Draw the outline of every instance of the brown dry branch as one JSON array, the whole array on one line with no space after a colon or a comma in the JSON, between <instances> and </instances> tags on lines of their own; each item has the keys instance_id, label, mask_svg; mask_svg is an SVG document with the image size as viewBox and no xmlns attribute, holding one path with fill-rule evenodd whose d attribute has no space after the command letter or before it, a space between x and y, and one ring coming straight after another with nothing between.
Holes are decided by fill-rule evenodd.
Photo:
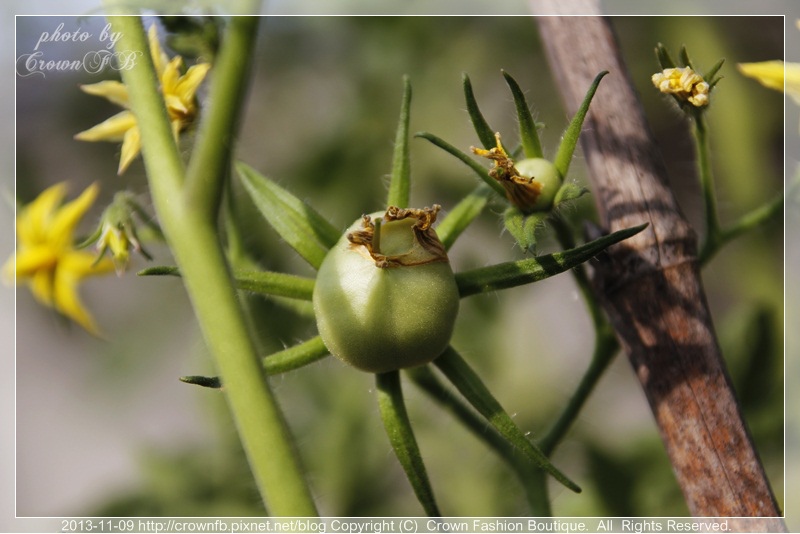
<instances>
[{"instance_id":1,"label":"brown dry branch","mask_svg":"<svg viewBox=\"0 0 800 534\"><path fill-rule=\"evenodd\" d=\"M601 16L550 16L537 19L550 64L569 113L575 112L595 75L602 70L609 70L594 99L581 138L601 223L609 232L648 222L648 229L611 249L607 261L598 264L594 279L595 290L613 324L618 337L645 392L674 471L692 515L710 517L778 517L781 513L745 424L720 351L701 280L697 258L697 238L681 211L666 181L666 171L625 66L609 21ZM532 3L536 13L567 15L566 9L577 9L579 13L600 14L595 0L537 0ZM786 530L783 521L777 518L758 527L770 530Z\"/></svg>"}]
</instances>

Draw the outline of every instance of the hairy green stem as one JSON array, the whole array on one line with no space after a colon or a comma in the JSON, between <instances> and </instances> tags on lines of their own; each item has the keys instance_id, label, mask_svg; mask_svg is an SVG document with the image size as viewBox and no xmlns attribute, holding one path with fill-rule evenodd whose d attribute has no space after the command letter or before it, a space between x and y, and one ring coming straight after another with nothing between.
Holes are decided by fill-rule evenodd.
<instances>
[{"instance_id":1,"label":"hairy green stem","mask_svg":"<svg viewBox=\"0 0 800 534\"><path fill-rule=\"evenodd\" d=\"M271 513L284 516L310 516L316 513L286 422L267 384L261 361L251 340L216 229L216 214L212 217L192 204L184 191L184 168L174 141L139 17L109 16L113 30L119 32L118 51L142 52L133 68L121 72L129 92L131 109L136 116L142 139L142 152L154 203L166 237L179 266L202 332L226 386L225 391L230 408L265 504ZM198 182L197 189L205 187Z\"/></svg>"}]
</instances>

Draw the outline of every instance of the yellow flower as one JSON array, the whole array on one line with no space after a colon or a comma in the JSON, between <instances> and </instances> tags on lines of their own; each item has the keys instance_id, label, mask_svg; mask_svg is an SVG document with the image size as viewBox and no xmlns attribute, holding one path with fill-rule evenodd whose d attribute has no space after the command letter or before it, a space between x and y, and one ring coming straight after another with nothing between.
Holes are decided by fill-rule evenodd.
<instances>
[{"instance_id":1,"label":"yellow flower","mask_svg":"<svg viewBox=\"0 0 800 534\"><path fill-rule=\"evenodd\" d=\"M77 284L87 276L100 275L113 271L114 265L108 258L98 261L93 254L76 249L73 243L73 235L75 228L94 201L98 192L97 184L91 185L76 199L61 206L66 190L66 183L59 183L45 190L32 202L19 211L16 222L17 238L17 252L6 263L3 268L4 277L9 280L16 278L17 283L27 283L37 300L75 321L92 334L99 335L99 330L93 318L80 301L77 291Z\"/></svg>"},{"instance_id":2,"label":"yellow flower","mask_svg":"<svg viewBox=\"0 0 800 534\"><path fill-rule=\"evenodd\" d=\"M757 80L766 87L780 91L784 91L791 96L798 103L800 103L800 63L786 63L780 60L772 60L768 61L751 63L742 63L738 64L739 71L744 75Z\"/></svg>"},{"instance_id":3,"label":"yellow flower","mask_svg":"<svg viewBox=\"0 0 800 534\"><path fill-rule=\"evenodd\" d=\"M191 124L197 112L195 94L210 68L210 63L200 63L191 67L181 76L183 61L182 56L175 56L171 61L160 47L155 24L148 32L151 55L176 141L180 132ZM129 109L128 89L123 83L116 81L105 81L80 87L86 93L102 97L126 109L93 127L76 135L75 139L86 141L98 141L123 142L122 146L118 174L122 174L139 153L141 147L140 134L136 118Z\"/></svg>"},{"instance_id":4,"label":"yellow flower","mask_svg":"<svg viewBox=\"0 0 800 534\"><path fill-rule=\"evenodd\" d=\"M696 107L702 107L708 105L709 99L708 99L710 87L708 83L702 77L689 67L684 67L680 68L668 68L659 73L652 75L652 83L663 93L675 95L676 98L687 101Z\"/></svg>"}]
</instances>

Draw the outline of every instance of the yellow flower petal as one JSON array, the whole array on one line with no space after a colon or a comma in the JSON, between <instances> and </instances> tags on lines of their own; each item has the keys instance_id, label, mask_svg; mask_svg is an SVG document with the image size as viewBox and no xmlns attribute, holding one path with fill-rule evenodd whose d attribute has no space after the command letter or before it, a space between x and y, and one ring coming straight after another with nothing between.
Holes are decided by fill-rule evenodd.
<instances>
[{"instance_id":1,"label":"yellow flower petal","mask_svg":"<svg viewBox=\"0 0 800 534\"><path fill-rule=\"evenodd\" d=\"M188 102L192 101L200 84L202 83L211 67L210 63L200 63L189 68L185 74L181 78L175 88L175 92L183 101Z\"/></svg>"},{"instance_id":2,"label":"yellow flower petal","mask_svg":"<svg viewBox=\"0 0 800 534\"><path fill-rule=\"evenodd\" d=\"M129 111L123 111L113 116L101 123L89 129L79 133L74 136L75 139L85 141L106 141L117 142L121 141L129 130L137 127L136 117Z\"/></svg>"},{"instance_id":3,"label":"yellow flower petal","mask_svg":"<svg viewBox=\"0 0 800 534\"><path fill-rule=\"evenodd\" d=\"M160 78L162 89L164 95L174 94L177 85L180 78L180 73L183 63L182 56L175 56L167 65Z\"/></svg>"},{"instance_id":4,"label":"yellow flower petal","mask_svg":"<svg viewBox=\"0 0 800 534\"><path fill-rule=\"evenodd\" d=\"M780 91L784 91L784 62L779 60L774 60L765 62L749 63L741 63L737 65L740 72L746 76L755 79L766 87Z\"/></svg>"},{"instance_id":5,"label":"yellow flower petal","mask_svg":"<svg viewBox=\"0 0 800 534\"><path fill-rule=\"evenodd\" d=\"M141 149L141 136L137 125L127 131L124 136L121 151L120 161L118 169L118 175L122 175L139 153Z\"/></svg>"},{"instance_id":6,"label":"yellow flower petal","mask_svg":"<svg viewBox=\"0 0 800 534\"><path fill-rule=\"evenodd\" d=\"M780 91L784 91L793 98L796 102L800 103L800 64L796 63L786 63L780 60L772 60L768 61L751 63L742 63L737 66L741 73L756 80L766 87Z\"/></svg>"},{"instance_id":7,"label":"yellow flower petal","mask_svg":"<svg viewBox=\"0 0 800 534\"><path fill-rule=\"evenodd\" d=\"M38 270L29 281L29 286L36 300L47 307L53 307L54 303L54 280L53 276L54 272L51 268L50 270Z\"/></svg>"},{"instance_id":8,"label":"yellow flower petal","mask_svg":"<svg viewBox=\"0 0 800 534\"><path fill-rule=\"evenodd\" d=\"M49 221L56 209L61 203L66 192L66 184L62 182L49 187L19 212L17 219L17 235L21 244L39 243L46 239L46 232Z\"/></svg>"},{"instance_id":9,"label":"yellow flower petal","mask_svg":"<svg viewBox=\"0 0 800 534\"><path fill-rule=\"evenodd\" d=\"M169 60L167 56L160 47L156 25L152 24L148 31L148 38L150 49L152 59L158 76L161 77Z\"/></svg>"},{"instance_id":10,"label":"yellow flower petal","mask_svg":"<svg viewBox=\"0 0 800 534\"><path fill-rule=\"evenodd\" d=\"M61 313L79 324L88 331L96 336L100 336L99 328L91 315L80 301L77 291L77 285L80 279L70 269L71 266L65 260L65 265L61 266L57 269L55 274L54 291L54 307Z\"/></svg>"},{"instance_id":11,"label":"yellow flower petal","mask_svg":"<svg viewBox=\"0 0 800 534\"><path fill-rule=\"evenodd\" d=\"M35 246L18 252L10 258L4 267L4 276L10 276L8 280L13 281L14 274L16 274L18 284L31 277L38 271L52 269L56 264L58 260L58 255L50 246Z\"/></svg>"},{"instance_id":12,"label":"yellow flower petal","mask_svg":"<svg viewBox=\"0 0 800 534\"><path fill-rule=\"evenodd\" d=\"M186 106L182 100L175 95L171 94L167 94L165 97L165 102L171 119L182 118L190 114L191 110Z\"/></svg>"},{"instance_id":13,"label":"yellow flower petal","mask_svg":"<svg viewBox=\"0 0 800 534\"><path fill-rule=\"evenodd\" d=\"M116 81L110 80L93 84L81 85L80 88L86 93L91 95L104 97L111 102L125 108L128 108L129 99L127 87L123 83Z\"/></svg>"},{"instance_id":14,"label":"yellow flower petal","mask_svg":"<svg viewBox=\"0 0 800 534\"><path fill-rule=\"evenodd\" d=\"M83 191L79 197L61 207L51 222L48 234L48 239L54 246L59 247L67 248L71 245L72 237L75 228L85 214L94 202L99 192L99 185L94 183Z\"/></svg>"}]
</instances>

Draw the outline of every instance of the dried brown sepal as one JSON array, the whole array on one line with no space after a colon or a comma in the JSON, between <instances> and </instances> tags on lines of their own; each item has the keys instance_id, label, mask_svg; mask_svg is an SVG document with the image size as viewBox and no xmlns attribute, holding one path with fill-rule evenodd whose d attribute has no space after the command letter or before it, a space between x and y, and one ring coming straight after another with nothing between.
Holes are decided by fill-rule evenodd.
<instances>
[{"instance_id":1,"label":"dried brown sepal","mask_svg":"<svg viewBox=\"0 0 800 534\"><path fill-rule=\"evenodd\" d=\"M509 156L502 145L499 133L495 133L496 146L488 150L470 146L472 153L494 161L494 167L489 171L489 175L500 183L504 188L509 201L525 213L529 212L536 203L542 191L542 183L535 180L533 176L529 177L523 176L516 168L513 161Z\"/></svg>"},{"instance_id":2,"label":"dried brown sepal","mask_svg":"<svg viewBox=\"0 0 800 534\"><path fill-rule=\"evenodd\" d=\"M441 208L440 204L429 208L418 209L393 206L388 207L383 217L374 219L368 215L362 216L362 229L350 233L346 236L354 249L363 254L368 254L379 268L404 267L449 261L444 247L432 226ZM412 232L413 237L408 246L404 247L402 252L395 254L386 254L382 252L381 239L393 239L402 241L404 237L395 233L408 231ZM411 218L414 222L410 226L391 224ZM376 236L376 228L384 230Z\"/></svg>"}]
</instances>

